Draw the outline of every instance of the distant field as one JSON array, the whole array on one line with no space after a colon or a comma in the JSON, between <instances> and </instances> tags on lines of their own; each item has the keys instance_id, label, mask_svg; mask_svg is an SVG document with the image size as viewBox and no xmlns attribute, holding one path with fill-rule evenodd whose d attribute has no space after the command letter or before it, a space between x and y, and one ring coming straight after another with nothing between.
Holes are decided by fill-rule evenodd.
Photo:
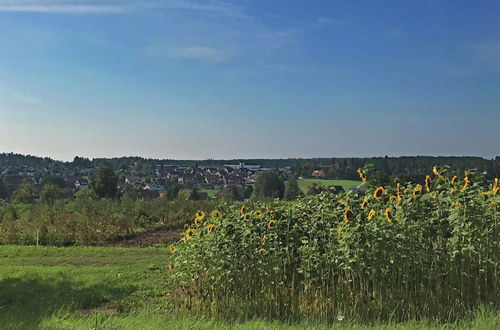
<instances>
[{"instance_id":1,"label":"distant field","mask_svg":"<svg viewBox=\"0 0 500 330\"><path fill-rule=\"evenodd\" d=\"M166 248L70 247L66 248L14 246L0 246L0 329L160 329L371 329L416 329L427 328L442 329L442 326L417 322L404 324L382 324L371 327L358 325L347 320L329 326L311 323L301 323L290 325L275 321L251 321L232 323L226 323L220 320L202 319L173 310L169 296ZM464 328L471 329L498 329L500 320L496 313L478 314L473 322L446 326L449 329Z\"/></svg>"},{"instance_id":2,"label":"distant field","mask_svg":"<svg viewBox=\"0 0 500 330\"><path fill-rule=\"evenodd\" d=\"M339 185L343 187L345 191L347 191L351 188L352 188L356 187L362 183L361 181L347 180L341 180L319 179L300 179L302 180L298 180L299 188L305 193L308 191L309 187L310 187L315 183L319 185L326 186L335 185Z\"/></svg>"}]
</instances>

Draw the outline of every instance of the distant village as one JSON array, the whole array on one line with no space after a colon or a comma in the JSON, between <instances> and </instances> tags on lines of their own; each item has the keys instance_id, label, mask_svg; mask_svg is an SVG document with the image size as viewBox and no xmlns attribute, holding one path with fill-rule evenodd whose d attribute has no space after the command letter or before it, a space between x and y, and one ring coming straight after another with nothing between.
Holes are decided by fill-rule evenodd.
<instances>
[{"instance_id":1,"label":"distant village","mask_svg":"<svg viewBox=\"0 0 500 330\"><path fill-rule=\"evenodd\" d=\"M175 185L183 189L200 189L199 198L204 199L212 197L223 197L224 191L232 186L251 185L256 182L260 174L266 171L274 170L286 180L294 175L290 167L280 168L266 168L261 165L248 165L243 162L235 164L227 164L218 167L194 166L183 166L159 164L150 167L139 175L135 169L135 164L129 168L123 168L117 171L119 179L119 189L123 190L127 186L142 191L144 196L148 198L159 198L164 196L169 187ZM25 165L16 168L12 167L0 168L0 181L14 188L25 182L32 182L40 186L48 178L57 178L60 182L64 181L64 185L71 194L81 189L88 189L92 184L95 168L70 168L52 167L36 168ZM323 177L323 171L315 171L311 174L315 177ZM207 190L217 191L219 196L213 194L209 197Z\"/></svg>"}]
</instances>

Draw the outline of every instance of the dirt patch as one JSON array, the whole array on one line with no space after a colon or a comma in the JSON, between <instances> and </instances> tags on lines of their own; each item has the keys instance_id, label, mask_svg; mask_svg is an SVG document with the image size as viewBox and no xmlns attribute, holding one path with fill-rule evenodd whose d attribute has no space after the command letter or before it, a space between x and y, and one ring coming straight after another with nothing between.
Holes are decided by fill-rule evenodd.
<instances>
[{"instance_id":1,"label":"dirt patch","mask_svg":"<svg viewBox=\"0 0 500 330\"><path fill-rule=\"evenodd\" d=\"M108 244L108 246L125 247L146 247L161 244L159 245L163 245L170 242L175 241L179 239L181 234L181 230L163 229L158 229L158 230L136 234L136 235L122 239L122 240L112 242Z\"/></svg>"}]
</instances>

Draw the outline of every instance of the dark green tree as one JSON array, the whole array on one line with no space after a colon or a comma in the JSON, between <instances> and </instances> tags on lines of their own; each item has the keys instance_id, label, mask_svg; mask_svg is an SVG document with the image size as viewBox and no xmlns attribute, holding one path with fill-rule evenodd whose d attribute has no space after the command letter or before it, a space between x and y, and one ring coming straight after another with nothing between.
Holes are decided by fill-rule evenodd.
<instances>
[{"instance_id":1,"label":"dark green tree","mask_svg":"<svg viewBox=\"0 0 500 330\"><path fill-rule=\"evenodd\" d=\"M294 200L302 195L302 193L299 188L297 180L295 178L291 178L285 182L284 197L287 200Z\"/></svg>"},{"instance_id":2,"label":"dark green tree","mask_svg":"<svg viewBox=\"0 0 500 330\"><path fill-rule=\"evenodd\" d=\"M94 182L92 183L92 187L99 197L104 198L113 198L117 196L118 192L117 183L118 185L118 177L111 168L107 167L99 167L96 172L96 176Z\"/></svg>"},{"instance_id":3,"label":"dark green tree","mask_svg":"<svg viewBox=\"0 0 500 330\"><path fill-rule=\"evenodd\" d=\"M43 179L42 184L45 185L49 184L54 185L60 188L64 188L65 186L65 181L63 177L61 176L51 175L44 178Z\"/></svg>"},{"instance_id":4,"label":"dark green tree","mask_svg":"<svg viewBox=\"0 0 500 330\"><path fill-rule=\"evenodd\" d=\"M63 199L65 195L64 190L53 184L45 184L42 189L40 193L40 202L44 204L47 204L52 205L57 200Z\"/></svg>"},{"instance_id":5,"label":"dark green tree","mask_svg":"<svg viewBox=\"0 0 500 330\"><path fill-rule=\"evenodd\" d=\"M31 182L27 182L22 184L15 190L13 194L12 199L15 203L23 203L27 204L33 202L34 190L34 184Z\"/></svg>"},{"instance_id":6,"label":"dark green tree","mask_svg":"<svg viewBox=\"0 0 500 330\"><path fill-rule=\"evenodd\" d=\"M259 175L254 188L253 194L253 198L259 200L264 199L279 198L283 198L284 190L284 183L281 177L274 171L268 171Z\"/></svg>"}]
</instances>

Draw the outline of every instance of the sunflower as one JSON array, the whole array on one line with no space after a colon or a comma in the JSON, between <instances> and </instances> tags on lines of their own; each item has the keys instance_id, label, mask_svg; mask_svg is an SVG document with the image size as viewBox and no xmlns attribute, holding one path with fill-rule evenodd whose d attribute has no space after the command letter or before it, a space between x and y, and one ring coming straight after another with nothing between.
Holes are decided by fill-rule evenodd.
<instances>
[{"instance_id":1,"label":"sunflower","mask_svg":"<svg viewBox=\"0 0 500 330\"><path fill-rule=\"evenodd\" d=\"M240 207L240 211L243 215L245 213L246 209L246 208L244 205Z\"/></svg>"},{"instance_id":2,"label":"sunflower","mask_svg":"<svg viewBox=\"0 0 500 330\"><path fill-rule=\"evenodd\" d=\"M459 201L455 201L454 204L454 206L458 206L457 207L461 206L461 203Z\"/></svg>"},{"instance_id":3,"label":"sunflower","mask_svg":"<svg viewBox=\"0 0 500 330\"><path fill-rule=\"evenodd\" d=\"M488 199L489 197L489 192L480 192L480 194L485 198L483 199Z\"/></svg>"},{"instance_id":4,"label":"sunflower","mask_svg":"<svg viewBox=\"0 0 500 330\"><path fill-rule=\"evenodd\" d=\"M413 193L413 197L414 199L418 197L423 189L423 187L419 184L417 184L414 189Z\"/></svg>"},{"instance_id":5,"label":"sunflower","mask_svg":"<svg viewBox=\"0 0 500 330\"><path fill-rule=\"evenodd\" d=\"M262 255L266 252L266 250L262 248L258 250L258 252L261 256Z\"/></svg>"},{"instance_id":6,"label":"sunflower","mask_svg":"<svg viewBox=\"0 0 500 330\"><path fill-rule=\"evenodd\" d=\"M261 240L260 240L262 245L265 245L266 244L268 240L268 236L267 235L263 235L261 238Z\"/></svg>"},{"instance_id":7,"label":"sunflower","mask_svg":"<svg viewBox=\"0 0 500 330\"><path fill-rule=\"evenodd\" d=\"M386 218L389 223L392 223L393 221L393 219L390 208L386 208L385 213L384 213Z\"/></svg>"},{"instance_id":8,"label":"sunflower","mask_svg":"<svg viewBox=\"0 0 500 330\"><path fill-rule=\"evenodd\" d=\"M454 175L451 180L451 184L453 184L458 180L458 176L456 175Z\"/></svg>"},{"instance_id":9,"label":"sunflower","mask_svg":"<svg viewBox=\"0 0 500 330\"><path fill-rule=\"evenodd\" d=\"M217 210L214 210L211 215L212 215L212 218L216 219L220 218L221 214L221 212Z\"/></svg>"},{"instance_id":10,"label":"sunflower","mask_svg":"<svg viewBox=\"0 0 500 330\"><path fill-rule=\"evenodd\" d=\"M350 208L348 207L347 207L344 212L343 215L344 220L346 223L350 223L354 222L352 220L352 212Z\"/></svg>"},{"instance_id":11,"label":"sunflower","mask_svg":"<svg viewBox=\"0 0 500 330\"><path fill-rule=\"evenodd\" d=\"M397 200L398 204L400 203L402 199L400 193L400 188L401 184L398 182L396 186L397 196Z\"/></svg>"},{"instance_id":12,"label":"sunflower","mask_svg":"<svg viewBox=\"0 0 500 330\"><path fill-rule=\"evenodd\" d=\"M250 218L250 214L246 213L243 215L243 219L245 220L249 220Z\"/></svg>"},{"instance_id":13,"label":"sunflower","mask_svg":"<svg viewBox=\"0 0 500 330\"><path fill-rule=\"evenodd\" d=\"M361 209L367 208L366 207L368 203L368 200L365 199L365 201L364 199L361 205Z\"/></svg>"},{"instance_id":14,"label":"sunflower","mask_svg":"<svg viewBox=\"0 0 500 330\"><path fill-rule=\"evenodd\" d=\"M185 236L186 241L191 239L191 238L193 234L193 230L190 228L188 228L185 233L184 238Z\"/></svg>"},{"instance_id":15,"label":"sunflower","mask_svg":"<svg viewBox=\"0 0 500 330\"><path fill-rule=\"evenodd\" d=\"M173 268L173 265L172 264L168 264L167 267L168 271L171 272L172 272Z\"/></svg>"},{"instance_id":16,"label":"sunflower","mask_svg":"<svg viewBox=\"0 0 500 330\"><path fill-rule=\"evenodd\" d=\"M357 171L357 172L360 177L362 181L362 182L366 182L367 180L365 173L361 170L361 169L360 167Z\"/></svg>"},{"instance_id":17,"label":"sunflower","mask_svg":"<svg viewBox=\"0 0 500 330\"><path fill-rule=\"evenodd\" d=\"M384 194L385 190L382 186L379 186L374 192L373 197L377 199L381 199L383 194Z\"/></svg>"},{"instance_id":18,"label":"sunflower","mask_svg":"<svg viewBox=\"0 0 500 330\"><path fill-rule=\"evenodd\" d=\"M368 215L368 220L370 221L375 217L376 213L377 212L373 209L371 209Z\"/></svg>"},{"instance_id":19,"label":"sunflower","mask_svg":"<svg viewBox=\"0 0 500 330\"><path fill-rule=\"evenodd\" d=\"M199 210L198 212L197 210L196 217L196 219L197 217L200 221L204 219L205 217L205 213L203 211Z\"/></svg>"},{"instance_id":20,"label":"sunflower","mask_svg":"<svg viewBox=\"0 0 500 330\"><path fill-rule=\"evenodd\" d=\"M492 188L492 192L495 196L500 189L499 184L499 178L495 178L494 181Z\"/></svg>"},{"instance_id":21,"label":"sunflower","mask_svg":"<svg viewBox=\"0 0 500 330\"><path fill-rule=\"evenodd\" d=\"M441 179L444 179L444 176L441 174L436 166L434 166L433 169L433 173Z\"/></svg>"},{"instance_id":22,"label":"sunflower","mask_svg":"<svg viewBox=\"0 0 500 330\"><path fill-rule=\"evenodd\" d=\"M429 175L426 175L425 182L426 191L429 192L431 191L430 183L431 179Z\"/></svg>"},{"instance_id":23,"label":"sunflower","mask_svg":"<svg viewBox=\"0 0 500 330\"><path fill-rule=\"evenodd\" d=\"M269 210L268 213L268 215L273 216L275 215L275 211L273 210Z\"/></svg>"},{"instance_id":24,"label":"sunflower","mask_svg":"<svg viewBox=\"0 0 500 330\"><path fill-rule=\"evenodd\" d=\"M435 199L437 196L437 194L433 193L431 193L429 194L432 199Z\"/></svg>"},{"instance_id":25,"label":"sunflower","mask_svg":"<svg viewBox=\"0 0 500 330\"><path fill-rule=\"evenodd\" d=\"M268 230L269 229L272 229L274 226L276 222L276 220L270 220L267 225Z\"/></svg>"},{"instance_id":26,"label":"sunflower","mask_svg":"<svg viewBox=\"0 0 500 330\"><path fill-rule=\"evenodd\" d=\"M257 210L255 214L257 214L255 215L259 217L262 216L262 212L259 210Z\"/></svg>"},{"instance_id":27,"label":"sunflower","mask_svg":"<svg viewBox=\"0 0 500 330\"><path fill-rule=\"evenodd\" d=\"M172 255L175 253L175 247L173 245L169 245L168 248L169 253Z\"/></svg>"},{"instance_id":28,"label":"sunflower","mask_svg":"<svg viewBox=\"0 0 500 330\"><path fill-rule=\"evenodd\" d=\"M396 200L397 198L397 196L391 195L389 198L390 201Z\"/></svg>"},{"instance_id":29,"label":"sunflower","mask_svg":"<svg viewBox=\"0 0 500 330\"><path fill-rule=\"evenodd\" d=\"M464 176L463 185L460 191L463 192L466 190L470 183L469 177L466 174L465 178Z\"/></svg>"},{"instance_id":30,"label":"sunflower","mask_svg":"<svg viewBox=\"0 0 500 330\"><path fill-rule=\"evenodd\" d=\"M214 224L210 224L207 226L207 230L209 234L210 233L215 229L215 225Z\"/></svg>"}]
</instances>

